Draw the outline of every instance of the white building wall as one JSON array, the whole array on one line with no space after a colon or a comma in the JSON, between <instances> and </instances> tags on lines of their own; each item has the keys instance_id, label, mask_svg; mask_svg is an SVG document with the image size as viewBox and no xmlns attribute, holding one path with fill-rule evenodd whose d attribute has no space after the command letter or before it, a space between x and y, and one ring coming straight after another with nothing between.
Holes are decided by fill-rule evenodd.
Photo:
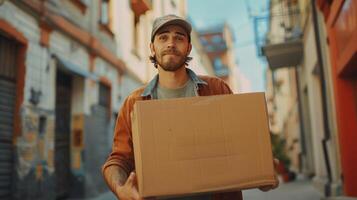
<instances>
[{"instance_id":1,"label":"white building wall","mask_svg":"<svg viewBox=\"0 0 357 200\"><path fill-rule=\"evenodd\" d=\"M326 90L328 113L329 118L328 124L330 128L331 138L328 142L328 152L331 166L332 180L332 195L341 195L337 193L339 193L342 186L341 175L342 171L341 169L339 141L335 108L334 89L332 75L332 69L330 61L330 53L328 48L327 39L327 33L326 26L324 26L324 17L322 12L318 12L318 18L319 24L318 22L320 33L320 37L322 41L321 43L323 64L324 68L324 73L326 84Z\"/></svg>"},{"instance_id":2,"label":"white building wall","mask_svg":"<svg viewBox=\"0 0 357 200\"><path fill-rule=\"evenodd\" d=\"M126 66L140 78L142 82L147 82L148 79L147 74L147 68L149 52L149 46L148 39L149 35L147 25L150 21L147 16L148 14L141 15L139 22L137 25L137 34L139 34L137 44L138 42L137 55L134 54L135 47L134 46L135 42L134 33L134 13L131 8L130 1L113 1L113 21L112 26L114 34L115 33L118 46L117 47L118 55L121 55L123 60L126 64Z\"/></svg>"},{"instance_id":3,"label":"white building wall","mask_svg":"<svg viewBox=\"0 0 357 200\"><path fill-rule=\"evenodd\" d=\"M67 61L69 61L74 64L81 69L85 71L89 71L89 56L86 48L77 42L72 40L72 39L58 31L53 31L50 36L49 48L51 53L61 57L62 58Z\"/></svg>"},{"instance_id":4,"label":"white building wall","mask_svg":"<svg viewBox=\"0 0 357 200\"><path fill-rule=\"evenodd\" d=\"M324 134L322 106L321 104L322 100L320 82L319 78L314 74L313 70L317 67L317 56L313 26L310 18L305 30L304 61L305 74L303 75L306 77L309 99L310 114L312 137L313 149L315 172L316 174L314 178L317 187L322 191L324 191L324 185L327 180L327 175L323 152L322 139L324 138Z\"/></svg>"},{"instance_id":5,"label":"white building wall","mask_svg":"<svg viewBox=\"0 0 357 200\"><path fill-rule=\"evenodd\" d=\"M280 133L282 137L286 139L287 143L287 150L292 163L291 169L298 171L300 166L300 161L299 157L302 150L300 144L301 140L300 135L300 125L297 89L295 74L295 68L300 66L285 66L285 68L281 68L274 70L274 85L275 89L273 97L273 91L269 92L270 101L273 101L270 109L272 113L272 119L274 120L274 124L271 130L276 133ZM272 17L270 20L270 29L268 36L269 43L275 44L284 42L285 36L285 31L281 24L288 21L288 17ZM286 10L280 1L276 0L271 1L271 13L284 13ZM271 77L268 77L272 82ZM273 89L270 84L270 89Z\"/></svg>"},{"instance_id":6,"label":"white building wall","mask_svg":"<svg viewBox=\"0 0 357 200\"><path fill-rule=\"evenodd\" d=\"M114 105L114 110L117 111L118 111L125 99L131 92L138 88L142 86L143 85L138 82L131 76L127 74L123 75L123 77L122 75L118 85L118 100L116 105Z\"/></svg>"},{"instance_id":7,"label":"white building wall","mask_svg":"<svg viewBox=\"0 0 357 200\"><path fill-rule=\"evenodd\" d=\"M112 107L118 103L118 89L119 85L118 74L119 73L117 69L113 67L107 62L101 58L97 57L95 60L95 68L94 73L99 77L104 77L111 82L111 107ZM97 102L99 99L99 90L98 88L91 99L97 101L94 103L93 101L93 104L97 104ZM115 109L111 111L115 112Z\"/></svg>"},{"instance_id":8,"label":"white building wall","mask_svg":"<svg viewBox=\"0 0 357 200\"><path fill-rule=\"evenodd\" d=\"M194 60L190 61L188 68L192 69L194 72L200 75L207 75L211 74L209 70L203 66L202 65L202 61L199 55L199 53L196 48L192 48L190 55L193 59Z\"/></svg>"},{"instance_id":9,"label":"white building wall","mask_svg":"<svg viewBox=\"0 0 357 200\"><path fill-rule=\"evenodd\" d=\"M282 21L282 17L274 17L276 18L271 18L270 23L270 30L274 30L269 32L267 37L270 42L273 43L283 42L284 36L285 36L285 32L283 28L281 26ZM274 13L280 13L282 12L282 8L281 4L279 0L272 0L271 4L272 4L271 12Z\"/></svg>"},{"instance_id":10,"label":"white building wall","mask_svg":"<svg viewBox=\"0 0 357 200\"><path fill-rule=\"evenodd\" d=\"M278 86L277 87L275 95L276 100L276 104L278 109L276 113L278 117L277 118L277 124L279 132L282 132L285 121L288 115L289 101L289 89L288 82L287 78L289 74L287 69L281 69L275 72L275 80Z\"/></svg>"},{"instance_id":11,"label":"white building wall","mask_svg":"<svg viewBox=\"0 0 357 200\"><path fill-rule=\"evenodd\" d=\"M53 31L50 37L49 46L49 50L52 55L60 56L64 60L73 64L77 67L85 71L89 72L89 56L87 50L81 45L65 35L57 31ZM72 114L78 114L83 113L89 115L91 111L90 106L94 103L92 93L96 93L98 88L90 88L89 80L82 77L73 76L73 81L72 106ZM53 107L54 109L55 100L56 80L57 60L52 57L51 65L53 77L51 78L53 79L51 87L53 92L51 96L52 100Z\"/></svg>"},{"instance_id":12,"label":"white building wall","mask_svg":"<svg viewBox=\"0 0 357 200\"><path fill-rule=\"evenodd\" d=\"M55 30L50 34L49 49L45 48L40 45L40 27L39 27L36 19L19 9L10 2L6 1L0 8L0 17L5 19L15 27L20 32L24 34L24 36L28 41L28 47L26 53L26 59L25 63L26 67L24 105L29 105L30 94L31 88L42 91L42 93L38 107L49 110L54 110L55 94L56 61L50 55L58 55L63 59L74 64L81 69L89 72L89 56L86 48L82 45L74 41L67 36ZM99 76L103 76L109 79L112 83L112 102L114 105L117 100L118 80L117 69L107 62L98 57L95 60L95 74ZM90 111L90 104L94 104L98 98L96 97L98 87L90 87L90 80L82 79L83 84L81 88L78 92L84 92L83 102L85 106L81 110L88 114ZM79 83L76 78L73 83ZM120 2L127 2L125 1L117 1Z\"/></svg>"}]
</instances>

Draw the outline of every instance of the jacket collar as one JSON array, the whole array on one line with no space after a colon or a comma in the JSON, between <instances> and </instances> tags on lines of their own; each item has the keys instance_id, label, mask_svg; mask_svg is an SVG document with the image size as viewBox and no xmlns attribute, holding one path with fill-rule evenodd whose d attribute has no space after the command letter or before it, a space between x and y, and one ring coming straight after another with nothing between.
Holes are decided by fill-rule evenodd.
<instances>
[{"instance_id":1,"label":"jacket collar","mask_svg":"<svg viewBox=\"0 0 357 200\"><path fill-rule=\"evenodd\" d=\"M159 76L158 73L148 84L145 88L141 96L145 97L146 96L153 96L154 90L156 88ZM186 71L188 74L190 79L194 82L196 90L198 89L199 85L208 85L208 83L203 80L196 75L191 69L187 68L186 67Z\"/></svg>"}]
</instances>

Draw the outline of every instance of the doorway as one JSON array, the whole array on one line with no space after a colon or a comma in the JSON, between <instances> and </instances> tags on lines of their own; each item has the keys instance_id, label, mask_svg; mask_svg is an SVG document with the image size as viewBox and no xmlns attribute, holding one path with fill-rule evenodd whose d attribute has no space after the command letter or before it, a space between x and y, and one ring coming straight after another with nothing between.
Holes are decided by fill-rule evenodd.
<instances>
[{"instance_id":1,"label":"doorway","mask_svg":"<svg viewBox=\"0 0 357 200\"><path fill-rule=\"evenodd\" d=\"M16 98L17 69L16 60L18 53L18 49L19 47L17 42L6 37L0 34L0 199L11 199L12 195L13 180L14 174L14 147L13 143L14 123L15 106Z\"/></svg>"},{"instance_id":2,"label":"doorway","mask_svg":"<svg viewBox=\"0 0 357 200\"><path fill-rule=\"evenodd\" d=\"M56 77L56 89L55 112L56 112L55 117L55 167L56 185L55 189L56 191L56 199L63 199L68 197L70 193L70 138L71 114L72 80L72 76L61 71L58 69Z\"/></svg>"}]
</instances>

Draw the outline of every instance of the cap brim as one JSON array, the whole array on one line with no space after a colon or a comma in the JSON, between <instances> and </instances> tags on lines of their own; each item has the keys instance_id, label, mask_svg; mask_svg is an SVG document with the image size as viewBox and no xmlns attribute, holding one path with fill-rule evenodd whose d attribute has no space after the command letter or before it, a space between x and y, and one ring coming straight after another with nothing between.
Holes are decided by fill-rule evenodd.
<instances>
[{"instance_id":1,"label":"cap brim","mask_svg":"<svg viewBox=\"0 0 357 200\"><path fill-rule=\"evenodd\" d=\"M154 37L159 30L164 27L170 25L177 25L181 27L185 30L188 35L189 38L190 36L190 35L192 28L190 24L184 20L182 19L175 19L168 21L161 23L163 24L158 25L156 29L152 34L152 42L154 38Z\"/></svg>"}]
</instances>

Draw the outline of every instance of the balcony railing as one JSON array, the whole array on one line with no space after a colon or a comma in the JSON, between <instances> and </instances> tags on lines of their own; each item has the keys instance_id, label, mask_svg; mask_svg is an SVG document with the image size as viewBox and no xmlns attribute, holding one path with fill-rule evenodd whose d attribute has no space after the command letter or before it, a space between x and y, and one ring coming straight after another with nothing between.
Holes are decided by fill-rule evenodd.
<instances>
[{"instance_id":1,"label":"balcony railing","mask_svg":"<svg viewBox=\"0 0 357 200\"><path fill-rule=\"evenodd\" d=\"M297 38L297 39L274 44L267 44L261 48L264 56L265 55L268 61L270 69L276 69L284 67L291 67L298 66L301 62L303 54L303 43L301 38Z\"/></svg>"},{"instance_id":2,"label":"balcony railing","mask_svg":"<svg viewBox=\"0 0 357 200\"><path fill-rule=\"evenodd\" d=\"M271 8L270 23L271 28L265 43L261 48L262 54L266 57L268 62L271 69L276 69L284 67L294 67L300 65L302 59L303 53L303 47L301 25L301 16L299 11L298 4L290 2L290 3L276 1L278 2Z\"/></svg>"}]
</instances>

